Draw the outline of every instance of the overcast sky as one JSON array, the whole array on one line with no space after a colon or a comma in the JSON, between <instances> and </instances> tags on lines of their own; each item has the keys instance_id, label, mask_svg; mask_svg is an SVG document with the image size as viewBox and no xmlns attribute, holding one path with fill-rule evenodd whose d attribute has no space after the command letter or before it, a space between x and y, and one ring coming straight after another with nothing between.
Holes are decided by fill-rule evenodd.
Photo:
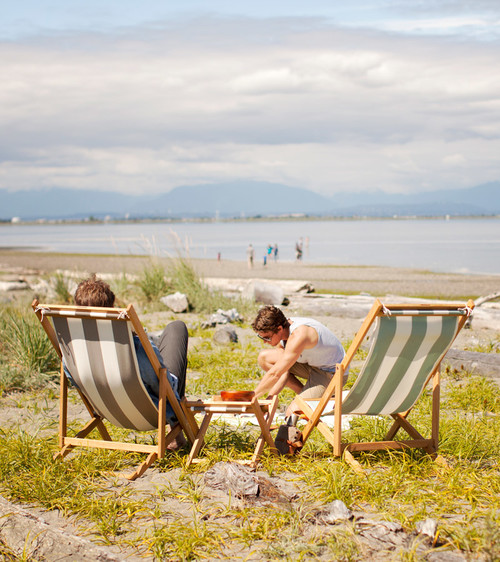
<instances>
[{"instance_id":1,"label":"overcast sky","mask_svg":"<svg viewBox=\"0 0 500 562\"><path fill-rule=\"evenodd\" d=\"M500 0L364 0L349 2L342 0L244 0L17 0L1 0L0 39L0 188L15 190L48 187L89 188L128 192L157 193L181 185L248 179L278 182L329 195L342 191L415 192L471 186L500 179Z\"/></svg>"}]
</instances>

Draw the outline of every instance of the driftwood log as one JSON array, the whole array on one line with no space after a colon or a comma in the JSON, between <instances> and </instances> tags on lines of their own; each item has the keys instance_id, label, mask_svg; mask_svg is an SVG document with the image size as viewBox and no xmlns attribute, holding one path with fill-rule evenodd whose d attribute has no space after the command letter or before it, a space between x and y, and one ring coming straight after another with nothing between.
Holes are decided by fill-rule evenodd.
<instances>
[{"instance_id":1,"label":"driftwood log","mask_svg":"<svg viewBox=\"0 0 500 562\"><path fill-rule=\"evenodd\" d=\"M490 294L483 297L479 297L479 298L475 300L475 307L476 309L485 303L500 298L500 292L496 292ZM472 314L467 320L464 327L466 328L470 328L471 327L472 319L473 321L474 311Z\"/></svg>"},{"instance_id":2,"label":"driftwood log","mask_svg":"<svg viewBox=\"0 0 500 562\"><path fill-rule=\"evenodd\" d=\"M464 351L452 348L448 352L443 360L443 366L449 366L453 369L460 370L465 370L473 374L476 374L495 379L500 385L500 353L487 353L468 351Z\"/></svg>"}]
</instances>

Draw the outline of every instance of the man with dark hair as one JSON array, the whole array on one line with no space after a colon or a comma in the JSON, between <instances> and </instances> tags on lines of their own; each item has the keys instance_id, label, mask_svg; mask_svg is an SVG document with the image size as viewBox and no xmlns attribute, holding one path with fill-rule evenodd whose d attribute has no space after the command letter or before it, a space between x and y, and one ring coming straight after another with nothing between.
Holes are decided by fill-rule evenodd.
<instances>
[{"instance_id":1,"label":"man with dark hair","mask_svg":"<svg viewBox=\"0 0 500 562\"><path fill-rule=\"evenodd\" d=\"M94 273L90 278L81 282L77 288L74 297L75 304L79 306L112 307L114 306L115 296L110 287L106 282L97 278Z\"/></svg>"},{"instance_id":2,"label":"man with dark hair","mask_svg":"<svg viewBox=\"0 0 500 562\"><path fill-rule=\"evenodd\" d=\"M167 378L178 399L183 399L185 392L187 361L188 331L184 322L177 320L167 324L157 341L157 345L151 341L152 347L162 366L167 368ZM113 308L115 300L115 296L109 285L94 275L78 284L74 297L75 304L79 306L88 306ZM158 408L159 398L159 380L137 335L133 335L135 349L142 381L153 402ZM167 448L174 449L180 447L186 442L182 432L172 444ZM175 423L172 410L168 416L170 423ZM74 383L66 368L65 370L69 379ZM169 414L170 407L167 403L167 414Z\"/></svg>"},{"instance_id":3,"label":"man with dark hair","mask_svg":"<svg viewBox=\"0 0 500 562\"><path fill-rule=\"evenodd\" d=\"M261 396L267 392L269 397L277 394L287 387L305 399L321 397L335 372L336 364L341 362L345 353L340 340L325 326L312 318L294 317L288 319L278 307L270 305L261 308L251 326L261 340L271 345L273 349L266 349L259 352L258 363L265 373L255 390L256 397ZM296 410L292 401L285 414L289 416ZM305 379L305 383L300 382L299 378ZM344 384L347 378L347 372L344 377Z\"/></svg>"}]
</instances>

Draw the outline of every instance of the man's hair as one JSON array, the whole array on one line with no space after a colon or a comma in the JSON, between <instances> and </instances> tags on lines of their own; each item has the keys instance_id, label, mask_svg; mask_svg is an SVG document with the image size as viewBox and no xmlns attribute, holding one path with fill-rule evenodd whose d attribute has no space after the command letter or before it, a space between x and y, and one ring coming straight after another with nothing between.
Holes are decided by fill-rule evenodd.
<instances>
[{"instance_id":1,"label":"man's hair","mask_svg":"<svg viewBox=\"0 0 500 562\"><path fill-rule=\"evenodd\" d=\"M95 274L89 278L81 282L78 286L75 292L74 299L76 305L81 306L110 307L114 307L115 296L110 287L107 283L97 278Z\"/></svg>"},{"instance_id":2,"label":"man's hair","mask_svg":"<svg viewBox=\"0 0 500 562\"><path fill-rule=\"evenodd\" d=\"M255 319L252 324L252 327L255 332L269 332L276 333L280 327L288 328L290 324L283 312L277 307L273 305L268 305L259 310Z\"/></svg>"}]
</instances>

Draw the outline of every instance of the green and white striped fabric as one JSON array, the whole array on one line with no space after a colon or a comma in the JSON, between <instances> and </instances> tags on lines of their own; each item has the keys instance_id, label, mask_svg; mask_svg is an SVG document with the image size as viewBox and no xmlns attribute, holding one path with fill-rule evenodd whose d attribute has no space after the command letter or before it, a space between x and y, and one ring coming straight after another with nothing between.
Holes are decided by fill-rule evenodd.
<instances>
[{"instance_id":1,"label":"green and white striped fabric","mask_svg":"<svg viewBox=\"0 0 500 562\"><path fill-rule=\"evenodd\" d=\"M404 412L411 408L422 392L429 375L441 361L451 345L458 331L459 316L453 315L441 316L429 311L426 315L406 316L389 315L377 318L376 328L368 356L356 381L342 405L342 414L386 415Z\"/></svg>"},{"instance_id":2,"label":"green and white striped fabric","mask_svg":"<svg viewBox=\"0 0 500 562\"><path fill-rule=\"evenodd\" d=\"M150 397L141 379L131 329L129 323L121 320L96 317L74 318L69 315L52 315L53 323L65 363L76 384L101 416L119 427L143 431L153 430L158 428L158 411Z\"/></svg>"}]
</instances>

